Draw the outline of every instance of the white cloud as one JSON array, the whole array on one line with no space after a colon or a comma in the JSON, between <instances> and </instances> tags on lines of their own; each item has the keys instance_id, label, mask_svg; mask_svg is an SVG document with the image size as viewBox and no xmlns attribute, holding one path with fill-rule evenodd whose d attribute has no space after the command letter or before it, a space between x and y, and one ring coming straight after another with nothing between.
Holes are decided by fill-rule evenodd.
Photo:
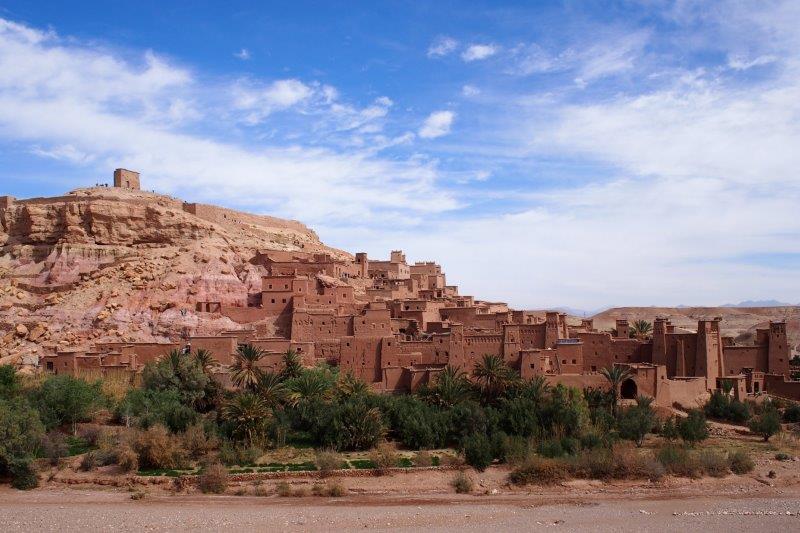
<instances>
[{"instance_id":1,"label":"white cloud","mask_svg":"<svg viewBox=\"0 0 800 533\"><path fill-rule=\"evenodd\" d=\"M239 51L235 53L234 52L234 57L244 61L248 60L252 57L248 49L244 48L243 48Z\"/></svg>"},{"instance_id":2,"label":"white cloud","mask_svg":"<svg viewBox=\"0 0 800 533\"><path fill-rule=\"evenodd\" d=\"M749 69L755 67L770 64L776 62L778 58L772 55L762 55L752 59L747 59L746 57L738 55L729 56L728 61L728 65L731 69L740 71Z\"/></svg>"},{"instance_id":3,"label":"white cloud","mask_svg":"<svg viewBox=\"0 0 800 533\"><path fill-rule=\"evenodd\" d=\"M220 86L208 86L187 69L175 65L147 51L140 64L117 57L111 52L0 20L0 139L12 140L39 155L79 163L93 161L98 173L123 165L142 171L144 186L198 200L237 206L256 211L333 225L356 219L378 224L399 214L436 212L457 207L454 197L436 186L437 171L434 165L421 159L381 158L372 149L338 151L325 146L309 147L273 144L251 137L245 141L212 134L229 126L229 118L243 107L255 113L307 105L325 129L328 120L336 127L356 115L363 126L384 116L392 102L383 96L366 108L333 109L337 103L325 104L337 96L331 88L294 79L265 82L253 79L239 85L239 101L219 100ZM173 117L186 118L190 104L195 101L204 111L201 133L181 130ZM329 129L322 130L322 138L329 138Z\"/></svg>"},{"instance_id":4,"label":"white cloud","mask_svg":"<svg viewBox=\"0 0 800 533\"><path fill-rule=\"evenodd\" d=\"M466 97L472 97L476 96L480 94L480 89L474 86L470 85L464 85L462 88L462 95Z\"/></svg>"},{"instance_id":5,"label":"white cloud","mask_svg":"<svg viewBox=\"0 0 800 533\"><path fill-rule=\"evenodd\" d=\"M474 44L467 47L461 55L462 60L469 62L486 59L496 54L500 49L499 47L493 44Z\"/></svg>"},{"instance_id":6,"label":"white cloud","mask_svg":"<svg viewBox=\"0 0 800 533\"><path fill-rule=\"evenodd\" d=\"M427 54L428 57L443 57L448 55L457 49L459 42L451 37L443 36L438 38L432 43L428 49Z\"/></svg>"},{"instance_id":7,"label":"white cloud","mask_svg":"<svg viewBox=\"0 0 800 533\"><path fill-rule=\"evenodd\" d=\"M437 111L430 114L426 119L419 131L419 136L423 138L436 138L448 134L450 130L455 117L455 113L451 111Z\"/></svg>"}]
</instances>

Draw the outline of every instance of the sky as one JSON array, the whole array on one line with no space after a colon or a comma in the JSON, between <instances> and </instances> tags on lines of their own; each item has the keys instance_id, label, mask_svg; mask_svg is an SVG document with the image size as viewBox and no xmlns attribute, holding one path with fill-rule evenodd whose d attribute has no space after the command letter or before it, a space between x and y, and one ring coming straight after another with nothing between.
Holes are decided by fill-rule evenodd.
<instances>
[{"instance_id":1,"label":"sky","mask_svg":"<svg viewBox=\"0 0 800 533\"><path fill-rule=\"evenodd\" d=\"M71 189L110 181L114 167L140 170L144 188L201 202L299 220L316 230L326 244L379 259L402 248L410 261L437 260L462 293L523 308L568 307L588 310L615 305L715 305L743 300L800 300L800 1L725 1L661 0L528 2L476 1L224 2L0 0L0 193L21 197L57 195Z\"/></svg>"}]
</instances>

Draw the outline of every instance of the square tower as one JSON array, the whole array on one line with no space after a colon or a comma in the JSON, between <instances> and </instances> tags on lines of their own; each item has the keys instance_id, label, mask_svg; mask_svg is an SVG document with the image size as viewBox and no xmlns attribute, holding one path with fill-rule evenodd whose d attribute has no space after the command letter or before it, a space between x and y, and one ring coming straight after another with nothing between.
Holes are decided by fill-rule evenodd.
<instances>
[{"instance_id":1,"label":"square tower","mask_svg":"<svg viewBox=\"0 0 800 533\"><path fill-rule=\"evenodd\" d=\"M114 171L114 187L136 190L140 190L140 182L139 173L137 172L120 168Z\"/></svg>"}]
</instances>

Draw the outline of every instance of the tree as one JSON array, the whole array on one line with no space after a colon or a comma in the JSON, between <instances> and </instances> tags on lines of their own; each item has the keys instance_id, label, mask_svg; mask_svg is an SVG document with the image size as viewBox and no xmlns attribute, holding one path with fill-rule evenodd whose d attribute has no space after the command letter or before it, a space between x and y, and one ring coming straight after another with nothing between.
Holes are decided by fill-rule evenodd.
<instances>
[{"instance_id":1,"label":"tree","mask_svg":"<svg viewBox=\"0 0 800 533\"><path fill-rule=\"evenodd\" d=\"M491 463L493 459L493 453L491 441L484 433L478 433L469 437L464 440L464 448L465 462L480 472L484 471Z\"/></svg>"},{"instance_id":2,"label":"tree","mask_svg":"<svg viewBox=\"0 0 800 533\"><path fill-rule=\"evenodd\" d=\"M204 372L208 373L215 363L215 359L212 353L208 350L200 348L195 352L194 357L197 363Z\"/></svg>"},{"instance_id":3,"label":"tree","mask_svg":"<svg viewBox=\"0 0 800 533\"><path fill-rule=\"evenodd\" d=\"M776 407L771 404L766 404L763 408L761 414L752 418L749 424L749 428L751 432L761 435L766 443L771 436L775 435L781 431L781 420L780 415Z\"/></svg>"},{"instance_id":4,"label":"tree","mask_svg":"<svg viewBox=\"0 0 800 533\"><path fill-rule=\"evenodd\" d=\"M300 376L292 379L286 383L288 391L288 400L289 404L296 407L305 403L316 400L324 401L329 400L332 395L332 389L333 383L330 376L325 375L322 371L304 371Z\"/></svg>"},{"instance_id":5,"label":"tree","mask_svg":"<svg viewBox=\"0 0 800 533\"><path fill-rule=\"evenodd\" d=\"M701 409L693 409L688 411L688 416L677 421L677 426L678 434L687 444L692 445L708 438L709 434L709 430L705 415Z\"/></svg>"},{"instance_id":6,"label":"tree","mask_svg":"<svg viewBox=\"0 0 800 533\"><path fill-rule=\"evenodd\" d=\"M356 377L351 372L347 372L340 375L336 385L336 390L339 397L345 399L355 396L369 394L370 389L366 382Z\"/></svg>"},{"instance_id":7,"label":"tree","mask_svg":"<svg viewBox=\"0 0 800 533\"><path fill-rule=\"evenodd\" d=\"M250 344L238 345L234 363L231 368L231 378L234 384L238 387L254 390L258 382L261 370L257 365L260 360L264 355L262 350Z\"/></svg>"},{"instance_id":8,"label":"tree","mask_svg":"<svg viewBox=\"0 0 800 533\"><path fill-rule=\"evenodd\" d=\"M645 320L639 320L634 321L631 327L631 332L635 337L643 339L652 333L653 327L651 323Z\"/></svg>"},{"instance_id":9,"label":"tree","mask_svg":"<svg viewBox=\"0 0 800 533\"><path fill-rule=\"evenodd\" d=\"M69 424L74 435L77 431L77 423L88 420L103 399L100 381L91 384L81 379L68 375L55 375L47 377L35 394L36 404L43 420L48 428L52 428L65 424Z\"/></svg>"},{"instance_id":10,"label":"tree","mask_svg":"<svg viewBox=\"0 0 800 533\"><path fill-rule=\"evenodd\" d=\"M495 355L490 355L486 354L475 366L473 371L473 375L481 394L482 398L488 403L493 403L511 387L517 381L517 377L513 370L506 364L502 357Z\"/></svg>"},{"instance_id":11,"label":"tree","mask_svg":"<svg viewBox=\"0 0 800 533\"><path fill-rule=\"evenodd\" d=\"M145 429L158 424L166 426L173 432L184 432L188 427L197 422L199 415L189 404L185 403L178 390L133 389L127 393L116 409L116 417L128 427L133 423Z\"/></svg>"},{"instance_id":12,"label":"tree","mask_svg":"<svg viewBox=\"0 0 800 533\"><path fill-rule=\"evenodd\" d=\"M258 438L262 436L266 426L266 421L271 417L271 411L265 402L257 395L250 392L243 392L235 395L223 405L222 416L231 423L234 429L234 435L252 445Z\"/></svg>"},{"instance_id":13,"label":"tree","mask_svg":"<svg viewBox=\"0 0 800 533\"><path fill-rule=\"evenodd\" d=\"M296 351L289 349L283 356L283 368L280 373L283 380L287 380L299 377L302 373L304 369L300 356Z\"/></svg>"},{"instance_id":14,"label":"tree","mask_svg":"<svg viewBox=\"0 0 800 533\"><path fill-rule=\"evenodd\" d=\"M17 395L21 389L21 385L19 377L15 369L12 365L0 365L0 399L9 399Z\"/></svg>"},{"instance_id":15,"label":"tree","mask_svg":"<svg viewBox=\"0 0 800 533\"><path fill-rule=\"evenodd\" d=\"M633 375L629 367L613 366L610 368L603 368L600 372L606 379L609 383L612 397L612 414L616 417L617 413L620 387L622 383Z\"/></svg>"},{"instance_id":16,"label":"tree","mask_svg":"<svg viewBox=\"0 0 800 533\"><path fill-rule=\"evenodd\" d=\"M191 406L198 407L205 402L208 396L214 394L215 385L205 373L195 358L178 350L173 350L157 361L147 364L142 372L142 378L143 388L158 391L178 391L182 401Z\"/></svg>"},{"instance_id":17,"label":"tree","mask_svg":"<svg viewBox=\"0 0 800 533\"><path fill-rule=\"evenodd\" d=\"M332 405L332 416L322 439L324 445L340 450L365 450L373 447L383 438L385 431L380 411L377 407L370 407L363 396L354 395L340 403Z\"/></svg>"},{"instance_id":18,"label":"tree","mask_svg":"<svg viewBox=\"0 0 800 533\"><path fill-rule=\"evenodd\" d=\"M44 435L44 427L40 420L37 412L22 397L12 399L0 399L0 474L10 474L13 478L12 483L17 488L23 489L34 488L38 483L31 466L36 451Z\"/></svg>"},{"instance_id":19,"label":"tree","mask_svg":"<svg viewBox=\"0 0 800 533\"><path fill-rule=\"evenodd\" d=\"M661 436L671 442L678 438L680 436L678 430L675 420L675 417L670 417L663 425L661 429Z\"/></svg>"},{"instance_id":20,"label":"tree","mask_svg":"<svg viewBox=\"0 0 800 533\"><path fill-rule=\"evenodd\" d=\"M285 398L287 394L287 390L284 383L281 379L279 375L271 372L263 372L259 374L257 383L255 389L256 392L268 406L273 407L278 406Z\"/></svg>"},{"instance_id":21,"label":"tree","mask_svg":"<svg viewBox=\"0 0 800 533\"><path fill-rule=\"evenodd\" d=\"M651 431L655 424L655 414L651 406L653 399L645 396L639 396L637 399L637 404L626 409L619 415L618 424L620 435L623 439L635 441L637 447L641 447L646 434Z\"/></svg>"},{"instance_id":22,"label":"tree","mask_svg":"<svg viewBox=\"0 0 800 533\"><path fill-rule=\"evenodd\" d=\"M448 365L436 376L434 384L421 393L425 400L434 405L442 407L451 407L456 404L470 399L472 396L472 389L466 374L461 369Z\"/></svg>"}]
</instances>

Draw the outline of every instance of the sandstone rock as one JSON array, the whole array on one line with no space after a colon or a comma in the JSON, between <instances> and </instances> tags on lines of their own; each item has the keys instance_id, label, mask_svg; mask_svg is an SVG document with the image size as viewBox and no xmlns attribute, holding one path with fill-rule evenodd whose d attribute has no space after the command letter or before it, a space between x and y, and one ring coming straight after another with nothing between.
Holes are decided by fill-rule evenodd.
<instances>
[{"instance_id":1,"label":"sandstone rock","mask_svg":"<svg viewBox=\"0 0 800 533\"><path fill-rule=\"evenodd\" d=\"M28 338L31 341L36 341L40 339L46 332L46 327L40 323L35 326L29 333Z\"/></svg>"},{"instance_id":2,"label":"sandstone rock","mask_svg":"<svg viewBox=\"0 0 800 533\"><path fill-rule=\"evenodd\" d=\"M17 324L15 328L15 333L18 337L22 337L23 338L27 336L29 332L28 328L23 324Z\"/></svg>"}]
</instances>

